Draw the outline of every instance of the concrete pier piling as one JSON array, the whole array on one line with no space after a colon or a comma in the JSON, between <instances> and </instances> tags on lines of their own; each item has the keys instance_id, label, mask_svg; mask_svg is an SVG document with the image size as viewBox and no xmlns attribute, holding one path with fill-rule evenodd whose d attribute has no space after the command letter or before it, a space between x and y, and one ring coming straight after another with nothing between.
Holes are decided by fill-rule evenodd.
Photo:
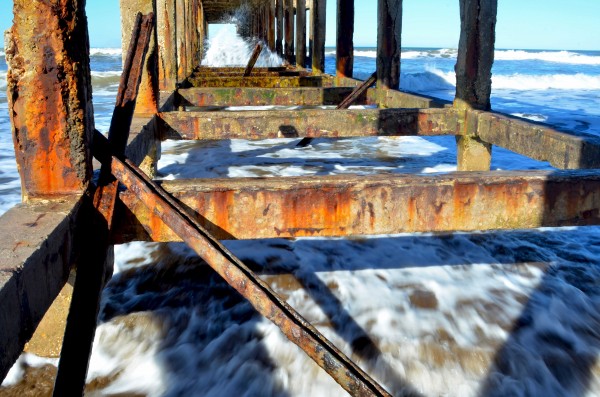
<instances>
[{"instance_id":1,"label":"concrete pier piling","mask_svg":"<svg viewBox=\"0 0 600 397\"><path fill-rule=\"evenodd\" d=\"M0 217L0 322L0 379L4 378L72 272L83 273L77 262L96 250L110 262L112 245L134 241L186 241L235 288L335 379L350 394L360 396L387 396L387 392L300 316L219 243L218 239L291 238L306 236L337 237L412 232L451 232L600 224L600 138L573 134L491 111L490 101L497 0L460 0L461 31L456 68L457 85L454 103L399 91L402 0L377 0L378 20L364 22L378 25L376 88L353 78L354 1L337 0L336 76L325 75L326 0L121 0L123 43L128 43L137 13L156 16L146 55L136 69L141 79L137 104L124 124L115 111L114 125L126 126L119 151L94 129L87 29L83 0L66 0L57 5L14 0L14 22L7 41L9 103L16 155L23 188L23 203ZM358 175L281 178L239 178L153 182L162 139L200 140L390 136L426 136L449 135L456 136L458 173L443 175ZM249 17L238 29L255 44L260 40L287 61L283 67L254 67L248 77L242 67L213 68L200 65L209 23L217 23L243 5ZM561 172L490 172L492 144L549 163ZM118 179L125 188L118 190L114 179L108 205L91 199L103 188L92 182L92 153L104 166L105 177ZM223 111L223 106L335 106L339 109ZM95 327L95 312L91 310L87 328ZM347 109L349 103L368 105L366 109ZM106 274L92 276L102 286ZM93 216L106 220L90 226ZM306 35L311 59L306 59ZM93 246L101 236L102 247Z\"/></svg>"}]
</instances>

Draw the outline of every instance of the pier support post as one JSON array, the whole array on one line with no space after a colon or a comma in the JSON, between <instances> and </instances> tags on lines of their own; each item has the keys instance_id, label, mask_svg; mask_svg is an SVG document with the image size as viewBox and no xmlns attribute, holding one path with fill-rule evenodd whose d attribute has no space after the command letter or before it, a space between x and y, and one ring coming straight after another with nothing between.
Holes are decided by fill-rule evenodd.
<instances>
[{"instance_id":1,"label":"pier support post","mask_svg":"<svg viewBox=\"0 0 600 397\"><path fill-rule=\"evenodd\" d=\"M269 49L273 52L277 51L276 50L276 25L275 16L276 12L275 5L275 1L271 0L268 7L268 27L267 40Z\"/></svg>"},{"instance_id":2,"label":"pier support post","mask_svg":"<svg viewBox=\"0 0 600 397\"><path fill-rule=\"evenodd\" d=\"M490 110L491 80L491 71L494 59L495 29L497 10L497 0L460 0L461 30L457 61L455 68L457 81L454 104L455 108L462 110L467 114L468 110L474 109L483 110ZM490 169L491 159L491 145L480 140L476 135L476 125L469 123L465 116L463 135L457 137L457 155L458 169L465 171L485 171Z\"/></svg>"},{"instance_id":3,"label":"pier support post","mask_svg":"<svg viewBox=\"0 0 600 397\"><path fill-rule=\"evenodd\" d=\"M177 81L177 53L176 32L175 9L175 0L156 0L157 14L157 40L159 52L158 68L159 76L159 89L162 91L171 92L176 89Z\"/></svg>"},{"instance_id":4,"label":"pier support post","mask_svg":"<svg viewBox=\"0 0 600 397\"><path fill-rule=\"evenodd\" d=\"M305 69L306 65L306 0L296 0L296 65Z\"/></svg>"},{"instance_id":5,"label":"pier support post","mask_svg":"<svg viewBox=\"0 0 600 397\"><path fill-rule=\"evenodd\" d=\"M91 156L89 144L94 128L91 82L89 60L89 44L85 11L85 2L81 0L68 0L55 3L15 0L13 25L7 36L5 52L8 66L7 83L8 98L16 158L21 179L23 202L35 198L48 198L62 195L83 193L91 176Z\"/></svg>"},{"instance_id":6,"label":"pier support post","mask_svg":"<svg viewBox=\"0 0 600 397\"><path fill-rule=\"evenodd\" d=\"M284 55L284 59L290 64L294 64L295 60L294 53L294 0L284 0L284 24L285 36Z\"/></svg>"},{"instance_id":7,"label":"pier support post","mask_svg":"<svg viewBox=\"0 0 600 397\"><path fill-rule=\"evenodd\" d=\"M312 68L314 74L323 74L325 71L325 45L326 23L326 0L313 0L311 12L312 18L313 44L312 51Z\"/></svg>"},{"instance_id":8,"label":"pier support post","mask_svg":"<svg viewBox=\"0 0 600 397\"><path fill-rule=\"evenodd\" d=\"M354 50L353 42L354 26L354 0L337 0L337 28L336 51L336 73L337 77L347 77L351 78L353 75L353 66L354 58L353 54Z\"/></svg>"},{"instance_id":9,"label":"pier support post","mask_svg":"<svg viewBox=\"0 0 600 397\"><path fill-rule=\"evenodd\" d=\"M276 34L276 51L279 56L283 56L283 0L276 0L276 17L277 21Z\"/></svg>"},{"instance_id":10,"label":"pier support post","mask_svg":"<svg viewBox=\"0 0 600 397\"><path fill-rule=\"evenodd\" d=\"M401 39L402 27L402 0L378 0L378 23L377 58L377 74L378 78L377 87L380 89L399 89L400 65Z\"/></svg>"}]
</instances>

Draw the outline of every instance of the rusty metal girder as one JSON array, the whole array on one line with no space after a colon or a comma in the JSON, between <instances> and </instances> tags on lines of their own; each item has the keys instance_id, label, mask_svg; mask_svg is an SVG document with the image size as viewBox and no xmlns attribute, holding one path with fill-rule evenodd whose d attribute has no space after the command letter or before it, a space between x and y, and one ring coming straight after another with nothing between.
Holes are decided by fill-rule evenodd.
<instances>
[{"instance_id":1,"label":"rusty metal girder","mask_svg":"<svg viewBox=\"0 0 600 397\"><path fill-rule=\"evenodd\" d=\"M396 136L425 135L455 135L460 127L457 113L452 109L386 109L340 110L306 109L286 111L281 110L269 111L169 112L159 114L163 130L162 134L164 138L181 139L262 139L282 137L333 137Z\"/></svg>"},{"instance_id":2,"label":"rusty metal girder","mask_svg":"<svg viewBox=\"0 0 600 397\"><path fill-rule=\"evenodd\" d=\"M266 106L274 105L287 106L307 106L336 105L352 92L352 87L333 87L329 88L313 87L289 88L251 88L198 88L180 89L177 93L180 98L180 103L184 106ZM356 101L360 104L365 104L365 96Z\"/></svg>"},{"instance_id":3,"label":"rusty metal girder","mask_svg":"<svg viewBox=\"0 0 600 397\"><path fill-rule=\"evenodd\" d=\"M103 164L111 164L113 175L121 182L179 236L229 284L250 302L257 311L278 326L288 339L297 345L347 391L354 396L391 396L385 390L330 342L315 328L282 299L275 292L198 223L195 218L190 217L184 208L173 199L158 185L151 180L128 160L123 161L110 155L109 144L100 133L96 131L94 154Z\"/></svg>"},{"instance_id":4,"label":"rusty metal girder","mask_svg":"<svg viewBox=\"0 0 600 397\"><path fill-rule=\"evenodd\" d=\"M191 211L203 227L220 239L234 239L353 236L413 232L443 232L527 228L600 224L600 174L590 171L530 172L496 172L456 173L445 175L357 175L268 178L209 179L162 181L161 186ZM122 242L134 240L178 241L178 237L130 192L123 192L120 197L129 210L119 216L118 235Z\"/></svg>"}]
</instances>

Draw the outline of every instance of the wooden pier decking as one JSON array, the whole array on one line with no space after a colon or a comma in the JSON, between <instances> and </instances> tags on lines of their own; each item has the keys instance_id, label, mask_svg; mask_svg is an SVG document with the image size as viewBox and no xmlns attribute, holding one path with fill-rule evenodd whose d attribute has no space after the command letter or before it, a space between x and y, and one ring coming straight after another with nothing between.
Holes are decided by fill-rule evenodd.
<instances>
[{"instance_id":1,"label":"wooden pier decking","mask_svg":"<svg viewBox=\"0 0 600 397\"><path fill-rule=\"evenodd\" d=\"M76 266L78 277L74 296L54 395L78 395L83 391L100 289L110 274L112 245L134 241L185 241L227 281L354 396L389 395L220 244L218 240L310 236L353 236L407 232L488 230L600 224L600 138L566 132L491 111L490 97L497 2L493 1L461 0L461 30L457 66L457 89L454 103L398 91L399 78L402 1L379 0L377 83L356 100L372 109L314 109L223 112L215 109L228 106L312 105L338 105L362 82L352 78L353 1L338 0L337 76L324 75L325 0L236 0L121 0L121 7L127 58L109 140L94 131L86 18L82 0L67 0L60 7L14 0L15 21L7 41L9 99L17 159L22 180L23 202L0 217L2 269L0 283L0 380L4 377ZM153 181L162 139L243 139L388 136L449 135L456 136L459 172L442 175L387 175L183 180L158 183ZM261 39L289 63L283 68L254 68L248 78L243 76L245 68L206 68L200 64L207 26L245 3L252 16L238 29L245 36ZM557 172L520 171L490 172L492 144L552 164ZM103 175L96 184L92 180L92 153L103 165ZM306 41L311 46L311 69L306 69ZM308 33L304 11L311 9ZM117 192L118 180L128 188Z\"/></svg>"}]
</instances>

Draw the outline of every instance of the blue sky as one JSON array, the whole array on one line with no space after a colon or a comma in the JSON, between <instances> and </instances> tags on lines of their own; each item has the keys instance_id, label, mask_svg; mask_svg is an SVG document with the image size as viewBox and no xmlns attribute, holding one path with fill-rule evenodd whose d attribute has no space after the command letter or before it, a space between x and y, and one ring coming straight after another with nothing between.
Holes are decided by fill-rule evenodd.
<instances>
[{"instance_id":1,"label":"blue sky","mask_svg":"<svg viewBox=\"0 0 600 397\"><path fill-rule=\"evenodd\" d=\"M507 0L499 0L496 47L510 49L569 49L600 50L600 0ZM458 0L404 0L403 25L403 47L457 47L460 21L459 22ZM93 47L120 47L119 0L87 0L87 10L90 27L90 39ZM355 46L373 46L376 42L376 0L355 0L356 13ZM328 0L328 15L327 46L335 46L335 18L336 0ZM0 30L3 31L10 26L12 17L11 0L2 0L0 8Z\"/></svg>"}]
</instances>

